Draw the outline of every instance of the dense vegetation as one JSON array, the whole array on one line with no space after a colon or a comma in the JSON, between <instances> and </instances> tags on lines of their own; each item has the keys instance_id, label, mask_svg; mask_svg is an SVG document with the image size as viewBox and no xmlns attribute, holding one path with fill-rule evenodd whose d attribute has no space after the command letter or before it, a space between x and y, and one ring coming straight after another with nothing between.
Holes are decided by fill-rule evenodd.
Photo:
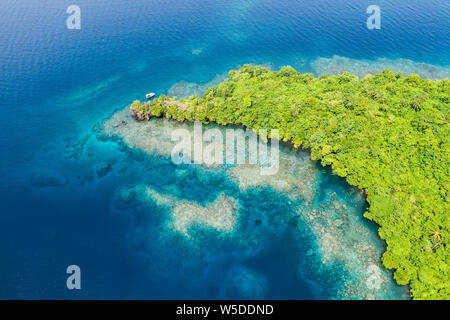
<instances>
[{"instance_id":1,"label":"dense vegetation","mask_svg":"<svg viewBox=\"0 0 450 320\"><path fill-rule=\"evenodd\" d=\"M239 70L230 72L230 78L214 88L208 89L202 98L194 96L186 100L177 100L161 96L153 102L142 104L135 100L130 109L137 119L143 120L155 116L164 116L182 121L198 120L207 123L213 121L223 125L238 124L255 130L279 128L281 139L292 142L296 147L310 148L312 159L320 159L323 165L330 165L335 173L366 192L369 208L364 216L380 224L379 236L387 242L387 250L381 259L388 269L395 269L394 277L399 284L410 285L412 297L416 299L450 299L449 209L449 172L450 144L448 107L450 102L450 80L430 81L413 74L406 77L388 70L360 79L350 73L334 76L323 76L316 78L311 74L300 74L289 66L275 72L262 67L246 65Z\"/></svg>"}]
</instances>

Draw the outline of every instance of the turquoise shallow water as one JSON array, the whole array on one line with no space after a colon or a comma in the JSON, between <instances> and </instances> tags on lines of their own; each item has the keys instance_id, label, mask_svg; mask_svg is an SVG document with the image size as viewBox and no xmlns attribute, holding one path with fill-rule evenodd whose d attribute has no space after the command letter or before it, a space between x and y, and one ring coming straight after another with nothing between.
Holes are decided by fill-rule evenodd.
<instances>
[{"instance_id":1,"label":"turquoise shallow water","mask_svg":"<svg viewBox=\"0 0 450 320\"><path fill-rule=\"evenodd\" d=\"M383 243L377 240L375 226L362 219L364 199L344 182L307 160L307 154L298 155L297 163L307 167L298 178L303 197L293 197L288 191L274 188L275 182L245 188L224 168L212 171L197 167L177 168L165 157L163 150L156 154L129 147L137 137L123 143L122 138L103 135L103 121L135 99L150 91L185 96L197 94L225 77L227 70L246 63L257 63L277 68L288 63L299 70L317 74L350 71L362 74L379 70L387 66L433 78L449 77L448 1L381 1L383 28L375 33L365 28L367 2L341 1L149 1L76 1L82 10L82 30L66 30L65 23L67 2L53 0L36 2L7 0L0 3L0 66L0 175L0 197L2 208L0 216L0 298L314 298L404 298L404 291L393 285L392 278L373 290L374 266L383 250ZM190 238L171 228L173 208L180 202L208 205L222 193L236 201L236 227L226 234L208 228L194 226L195 237ZM83 290L67 291L65 267L77 263L83 270ZM157 205L154 198L146 196L146 187L170 200L171 205ZM366 244L352 256L349 249L362 244ZM330 234L329 222L338 220ZM239 177L249 172L244 170L235 174ZM361 293L350 288L362 287Z\"/></svg>"},{"instance_id":2,"label":"turquoise shallow water","mask_svg":"<svg viewBox=\"0 0 450 320\"><path fill-rule=\"evenodd\" d=\"M181 298L195 297L206 298L340 299L376 298L380 299L407 298L407 290L394 284L391 273L385 271L379 262L384 243L376 237L376 227L361 217L365 207L364 196L328 170L311 161L308 153L295 151L289 145L282 145L278 174L263 177L259 176L259 166L249 165L204 166L190 165L174 166L169 156L175 144L168 139L175 130L182 128L192 132L192 124L180 124L163 120L153 120L148 123L135 123L126 108L107 120L100 129L101 140L118 142L126 145L126 150L133 153L142 168L148 168L148 174L137 179L135 185L125 187L117 192L117 203L124 207L139 207L135 215L139 225L139 237L133 239L140 245L152 247L149 259L152 271L169 287L168 298L176 287L184 288L174 296ZM114 163L116 170L130 165ZM86 147L97 145L86 142ZM220 129L226 137L225 128ZM119 125L124 120L128 125Z\"/></svg>"}]
</instances>

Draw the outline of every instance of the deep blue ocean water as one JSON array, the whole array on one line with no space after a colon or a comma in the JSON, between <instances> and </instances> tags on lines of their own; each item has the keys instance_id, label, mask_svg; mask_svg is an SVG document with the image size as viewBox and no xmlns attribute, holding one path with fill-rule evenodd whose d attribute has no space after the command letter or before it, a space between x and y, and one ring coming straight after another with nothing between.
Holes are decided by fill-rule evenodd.
<instances>
[{"instance_id":1,"label":"deep blue ocean water","mask_svg":"<svg viewBox=\"0 0 450 320\"><path fill-rule=\"evenodd\" d=\"M267 64L275 68L289 64L302 71L313 71L310 63L319 57L343 56L352 59L403 58L443 67L450 65L449 17L450 3L445 0L392 1L272 0L220 0L118 1L2 0L0 6L0 238L0 298L245 298L244 291L265 298L334 298L332 291L318 294L298 275L298 262L316 243L306 236L301 247L294 244L292 231L271 235L267 249L262 254L250 255L237 250L237 255L216 253L234 245L218 241L217 235L203 236L206 258L196 258L197 251L190 252L175 240L154 239L146 233L159 233L164 209L139 206L138 202L124 203L117 200L117 190L144 182L156 186L174 183L170 178L171 165L144 154L129 152L113 141L99 142L92 156L76 157L76 145L91 133L93 127L119 109L148 92L166 93L173 84L182 81L204 84L229 70L245 63ZM255 208L254 197L268 198L267 192L277 199L276 204L254 212L287 212L289 208L280 207L286 196L266 189L243 192L223 177L208 176L207 181L219 179L221 188L236 196L246 208ZM265 275L265 290L245 291L237 284L228 288L222 283L224 275L247 274L243 269ZM192 167L192 177L176 183L189 199L205 203L204 179ZM344 182L332 177L329 171L320 168L319 190L344 190L343 198L352 198ZM65 269L70 263L82 267L82 291L67 291ZM372 4L380 5L382 12L382 30L366 29L366 8ZM81 30L68 30L65 23L67 7L73 3L81 7ZM130 162L129 169L122 172L113 171L100 179L96 169L105 158L114 164ZM255 283L252 288L262 284L251 273L238 283ZM323 271L322 283L339 282L331 274ZM212 202L220 189L212 188L205 196ZM357 212L362 215L365 206L362 202ZM376 227L368 224L371 229L376 238ZM205 263L201 268L196 264L199 260Z\"/></svg>"}]
</instances>

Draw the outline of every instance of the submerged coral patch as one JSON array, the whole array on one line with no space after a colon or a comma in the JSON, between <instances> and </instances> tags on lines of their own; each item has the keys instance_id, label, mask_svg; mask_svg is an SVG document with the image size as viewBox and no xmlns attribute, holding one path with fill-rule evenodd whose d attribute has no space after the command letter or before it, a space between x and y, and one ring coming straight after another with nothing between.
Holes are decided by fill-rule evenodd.
<instances>
[{"instance_id":1,"label":"submerged coral patch","mask_svg":"<svg viewBox=\"0 0 450 320\"><path fill-rule=\"evenodd\" d=\"M318 58L312 62L311 66L315 73L319 75L325 74L330 75L336 75L348 72L356 75L361 78L362 78L369 74L374 75L381 72L385 69L388 68L395 72L401 72L405 76L406 76L412 73L417 74L424 78L431 79L446 79L450 78L450 67L441 67L405 59L399 59L393 60L385 58L379 58L375 60L362 60L349 58L335 55L331 58Z\"/></svg>"},{"instance_id":2,"label":"submerged coral patch","mask_svg":"<svg viewBox=\"0 0 450 320\"><path fill-rule=\"evenodd\" d=\"M217 198L214 202L203 206L191 201L181 201L173 197L164 195L151 188L147 188L146 193L157 205L169 207L171 214L171 227L187 236L189 235L189 228L193 225L197 225L212 228L220 232L231 232L236 222L237 208L236 202L233 198L229 197L222 193Z\"/></svg>"},{"instance_id":3,"label":"submerged coral patch","mask_svg":"<svg viewBox=\"0 0 450 320\"><path fill-rule=\"evenodd\" d=\"M267 281L263 275L255 271L242 266L238 266L233 268L228 271L225 277L224 285L221 289L224 291L224 295L230 298L238 297L240 299L263 299L268 289L268 285Z\"/></svg>"},{"instance_id":4,"label":"submerged coral patch","mask_svg":"<svg viewBox=\"0 0 450 320\"><path fill-rule=\"evenodd\" d=\"M307 153L297 153L281 152L279 162L279 168L277 174L271 175L260 175L260 165L245 164L232 167L227 172L230 177L239 184L240 189L244 191L252 187L269 186L276 190L287 194L291 197L296 198L300 197L308 202L312 201L314 197L314 192L312 187L315 181L316 176L315 164L311 161L307 160Z\"/></svg>"},{"instance_id":5,"label":"submerged coral patch","mask_svg":"<svg viewBox=\"0 0 450 320\"><path fill-rule=\"evenodd\" d=\"M175 96L179 98L187 98L193 95L202 96L207 89L211 87L215 86L224 80L229 75L226 73L220 74L216 76L211 80L205 83L198 83L194 82L182 81L177 82L170 87L167 92L169 96ZM195 55L199 55L202 51L198 49L191 52Z\"/></svg>"}]
</instances>

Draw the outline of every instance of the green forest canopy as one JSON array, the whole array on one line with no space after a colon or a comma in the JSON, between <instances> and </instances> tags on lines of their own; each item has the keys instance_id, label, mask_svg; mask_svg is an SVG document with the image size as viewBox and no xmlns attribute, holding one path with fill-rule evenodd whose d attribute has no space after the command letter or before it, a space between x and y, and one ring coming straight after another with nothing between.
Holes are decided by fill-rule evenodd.
<instances>
[{"instance_id":1,"label":"green forest canopy","mask_svg":"<svg viewBox=\"0 0 450 320\"><path fill-rule=\"evenodd\" d=\"M387 249L381 260L386 267L395 270L394 278L401 285L410 284L412 298L418 299L450 299L449 208L449 176L450 143L448 106L450 102L450 80L431 81L414 74L405 77L388 69L376 75L368 75L361 79L349 73L333 76L322 75L318 79L311 74L301 74L290 67L284 67L279 71L270 71L264 67L247 65L240 69L229 72L230 77L215 88L208 89L202 98L193 96L188 99L177 100L162 95L152 103L135 101L131 106L131 113L139 120L163 116L181 121L215 122L222 125L233 124L242 125L257 132L261 129L279 129L281 140L292 142L296 146L310 149L312 159L319 159L324 166L331 165L333 172L346 179L350 184L366 191L369 208L364 216L380 225L379 236L386 241Z\"/></svg>"}]
</instances>

